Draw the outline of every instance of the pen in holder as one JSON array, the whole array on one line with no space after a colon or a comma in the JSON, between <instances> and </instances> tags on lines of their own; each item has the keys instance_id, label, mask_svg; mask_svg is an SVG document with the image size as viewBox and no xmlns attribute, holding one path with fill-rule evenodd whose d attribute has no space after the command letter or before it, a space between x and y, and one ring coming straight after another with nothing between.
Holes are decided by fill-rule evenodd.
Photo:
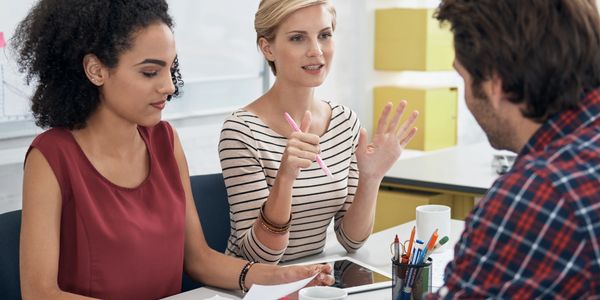
<instances>
[{"instance_id":1,"label":"pen in holder","mask_svg":"<svg viewBox=\"0 0 600 300\"><path fill-rule=\"evenodd\" d=\"M432 259L428 258L425 262L418 264L408 264L392 259L392 300L398 300L421 299L424 293L430 293L432 289L432 273L431 269L432 265Z\"/></svg>"}]
</instances>

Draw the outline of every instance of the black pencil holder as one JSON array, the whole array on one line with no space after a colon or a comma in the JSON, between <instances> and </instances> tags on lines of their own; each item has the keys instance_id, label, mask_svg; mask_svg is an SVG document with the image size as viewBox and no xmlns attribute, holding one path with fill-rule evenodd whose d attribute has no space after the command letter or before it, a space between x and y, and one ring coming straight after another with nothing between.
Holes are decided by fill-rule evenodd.
<instances>
[{"instance_id":1,"label":"black pencil holder","mask_svg":"<svg viewBox=\"0 0 600 300\"><path fill-rule=\"evenodd\" d=\"M432 292L432 259L428 258L424 263L418 264L404 264L398 261L392 259L392 300L398 300L421 299L423 294Z\"/></svg>"}]
</instances>

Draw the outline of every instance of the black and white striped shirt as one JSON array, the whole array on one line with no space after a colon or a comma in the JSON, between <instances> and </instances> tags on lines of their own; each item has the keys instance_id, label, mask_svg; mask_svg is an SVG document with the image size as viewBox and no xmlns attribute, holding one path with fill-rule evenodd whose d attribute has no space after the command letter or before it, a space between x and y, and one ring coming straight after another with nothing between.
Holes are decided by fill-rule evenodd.
<instances>
[{"instance_id":1,"label":"black and white striped shirt","mask_svg":"<svg viewBox=\"0 0 600 300\"><path fill-rule=\"evenodd\" d=\"M354 153L358 140L360 125L356 113L344 106L329 104L332 110L331 119L327 130L320 138L321 157L333 174L333 179L328 178L314 161L310 168L302 169L293 186L292 199L292 218L288 246L284 249L270 249L259 241L254 231L253 225L258 216L261 205L267 200L281 162L281 157L287 143L287 138L273 131L254 114L243 110L237 110L225 120L221 133L219 148L220 161L228 192L230 208L231 230L226 253L254 261L273 264L319 253L324 248L327 228L333 217L337 239L348 252L352 252L361 247L364 241L354 241L344 233L341 223L348 208L352 203L358 182L358 168Z\"/></svg>"}]
</instances>

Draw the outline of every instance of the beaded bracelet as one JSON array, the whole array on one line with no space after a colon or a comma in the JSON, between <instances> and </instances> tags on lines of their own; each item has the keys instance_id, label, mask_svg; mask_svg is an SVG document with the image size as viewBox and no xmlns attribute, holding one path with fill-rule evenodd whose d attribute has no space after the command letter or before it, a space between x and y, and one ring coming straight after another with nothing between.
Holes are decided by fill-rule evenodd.
<instances>
[{"instance_id":1,"label":"beaded bracelet","mask_svg":"<svg viewBox=\"0 0 600 300\"><path fill-rule=\"evenodd\" d=\"M245 282L246 276L251 267L256 263L253 261L248 261L250 262L246 263L240 273L239 280L239 286L242 292L245 294L249 289L245 287Z\"/></svg>"},{"instance_id":2,"label":"beaded bracelet","mask_svg":"<svg viewBox=\"0 0 600 300\"><path fill-rule=\"evenodd\" d=\"M261 207L260 210L259 221L263 228L268 231L275 234L285 234L289 229L291 225L291 221L292 217L291 212L287 223L282 225L276 224L270 221L266 216L264 212L264 207L266 202L264 202Z\"/></svg>"}]
</instances>

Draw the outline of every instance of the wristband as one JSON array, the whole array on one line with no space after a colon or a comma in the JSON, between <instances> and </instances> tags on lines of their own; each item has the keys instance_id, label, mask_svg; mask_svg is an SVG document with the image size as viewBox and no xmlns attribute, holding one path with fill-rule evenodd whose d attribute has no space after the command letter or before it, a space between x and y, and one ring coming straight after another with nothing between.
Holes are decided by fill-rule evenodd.
<instances>
[{"instance_id":1,"label":"wristband","mask_svg":"<svg viewBox=\"0 0 600 300\"><path fill-rule=\"evenodd\" d=\"M251 261L250 261L246 263L242 269L239 276L239 286L242 292L245 294L249 289L245 287L245 282L246 276L251 267L253 266L255 262Z\"/></svg>"}]
</instances>

